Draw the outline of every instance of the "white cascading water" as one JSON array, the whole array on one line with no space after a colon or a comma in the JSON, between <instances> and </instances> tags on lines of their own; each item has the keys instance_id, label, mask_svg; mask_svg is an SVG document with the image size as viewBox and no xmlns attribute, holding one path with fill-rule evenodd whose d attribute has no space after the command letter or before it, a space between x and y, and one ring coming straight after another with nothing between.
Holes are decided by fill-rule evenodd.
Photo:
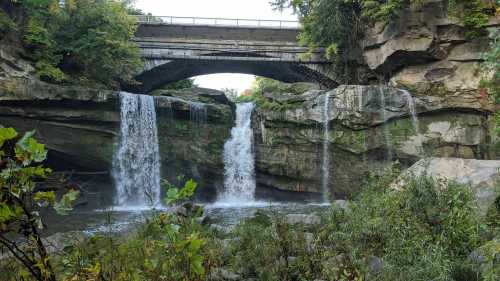
<instances>
[{"instance_id":1,"label":"white cascading water","mask_svg":"<svg viewBox=\"0 0 500 281\"><path fill-rule=\"evenodd\" d=\"M130 208L137 208L152 207L160 204L160 162L158 138L156 119L155 103L153 96L131 94L124 92L120 93L121 122L120 139L119 138L118 148L115 153L113 165L113 176L115 181L117 194L116 204L121 207Z\"/></svg>"},{"instance_id":2,"label":"white cascading water","mask_svg":"<svg viewBox=\"0 0 500 281\"><path fill-rule=\"evenodd\" d=\"M411 115L413 125L417 135L420 135L420 133L418 117L416 110L416 104L414 99L410 92L406 90L401 90L406 101Z\"/></svg>"},{"instance_id":3,"label":"white cascading water","mask_svg":"<svg viewBox=\"0 0 500 281\"><path fill-rule=\"evenodd\" d=\"M392 145L390 132L389 131L389 125L386 114L386 103L385 90L384 86L379 87L380 99L380 110L381 118L384 123L380 126L383 126L383 130L385 142L387 150L387 159L388 161L392 161L393 157L392 150L391 144Z\"/></svg>"},{"instance_id":4,"label":"white cascading water","mask_svg":"<svg viewBox=\"0 0 500 281\"><path fill-rule=\"evenodd\" d=\"M330 161L329 156L329 124L330 118L329 114L330 104L330 93L326 93L324 98L323 111L323 137L322 152L321 175L321 187L323 204L324 203L328 202L329 198L329 187L328 189L329 181L329 165Z\"/></svg>"},{"instance_id":5,"label":"white cascading water","mask_svg":"<svg viewBox=\"0 0 500 281\"><path fill-rule=\"evenodd\" d=\"M236 111L236 123L231 132L231 138L224 144L224 190L218 199L217 203L236 205L245 205L254 201L256 184L255 179L253 140L253 131L251 125L251 117L254 107L254 103L238 103Z\"/></svg>"},{"instance_id":6,"label":"white cascading water","mask_svg":"<svg viewBox=\"0 0 500 281\"><path fill-rule=\"evenodd\" d=\"M207 106L205 103L195 102L191 102L189 103L190 109L190 121L197 125L201 125L206 123L207 121L208 111Z\"/></svg>"}]
</instances>

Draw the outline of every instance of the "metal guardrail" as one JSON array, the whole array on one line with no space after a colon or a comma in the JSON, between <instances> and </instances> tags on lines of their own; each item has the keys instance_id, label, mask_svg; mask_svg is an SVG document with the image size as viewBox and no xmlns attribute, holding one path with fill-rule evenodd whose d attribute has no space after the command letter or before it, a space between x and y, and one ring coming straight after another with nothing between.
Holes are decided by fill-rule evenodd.
<instances>
[{"instance_id":1,"label":"metal guardrail","mask_svg":"<svg viewBox=\"0 0 500 281\"><path fill-rule=\"evenodd\" d=\"M168 25L198 25L221 26L251 27L273 28L284 29L300 29L300 22L296 21L276 20L247 19L225 18L215 18L193 17L160 16L146 15L135 16L139 23L165 24Z\"/></svg>"}]
</instances>

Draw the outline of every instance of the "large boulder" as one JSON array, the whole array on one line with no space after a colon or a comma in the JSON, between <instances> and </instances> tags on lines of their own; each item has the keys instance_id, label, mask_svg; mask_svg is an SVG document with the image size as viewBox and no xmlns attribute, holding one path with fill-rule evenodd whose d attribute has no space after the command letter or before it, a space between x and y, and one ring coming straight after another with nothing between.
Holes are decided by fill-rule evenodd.
<instances>
[{"instance_id":1,"label":"large boulder","mask_svg":"<svg viewBox=\"0 0 500 281\"><path fill-rule=\"evenodd\" d=\"M477 202L477 206L480 214L485 215L489 209L493 206L495 201L500 197L500 160L484 160L453 158L427 158L419 161L404 172L392 185L393 188L399 189L403 188L412 177L427 176L432 177L442 182L447 182L452 181L463 184L470 185L474 192Z\"/></svg>"}]
</instances>

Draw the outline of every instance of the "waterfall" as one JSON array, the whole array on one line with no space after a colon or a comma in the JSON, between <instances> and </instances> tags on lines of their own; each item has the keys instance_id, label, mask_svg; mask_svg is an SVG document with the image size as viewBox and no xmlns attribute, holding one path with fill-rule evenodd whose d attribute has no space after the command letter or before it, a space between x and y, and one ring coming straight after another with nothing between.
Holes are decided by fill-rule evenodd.
<instances>
[{"instance_id":1,"label":"waterfall","mask_svg":"<svg viewBox=\"0 0 500 281\"><path fill-rule=\"evenodd\" d=\"M330 93L326 93L324 97L323 112L323 135L322 152L321 175L321 183L322 199L324 203L328 202L329 198L329 161L330 163L329 154L329 123L330 119L329 115L330 99Z\"/></svg>"},{"instance_id":2,"label":"waterfall","mask_svg":"<svg viewBox=\"0 0 500 281\"><path fill-rule=\"evenodd\" d=\"M195 123L197 125L205 124L207 120L208 110L207 111L207 106L205 103L197 102L189 102L190 112L190 121Z\"/></svg>"},{"instance_id":3,"label":"waterfall","mask_svg":"<svg viewBox=\"0 0 500 281\"><path fill-rule=\"evenodd\" d=\"M387 151L387 159L388 161L392 161L393 157L392 152L391 142L391 138L389 130L389 124L388 119L386 115L386 104L385 91L384 87L379 87L380 97L380 113L383 124L381 125L383 128L384 139Z\"/></svg>"},{"instance_id":4,"label":"waterfall","mask_svg":"<svg viewBox=\"0 0 500 281\"><path fill-rule=\"evenodd\" d=\"M158 139L156 121L155 102L152 96L139 95L122 92L120 93L121 123L121 128L118 148L115 153L113 164L113 176L116 184L117 200L117 205L124 207L139 207L154 206L160 204L160 161Z\"/></svg>"},{"instance_id":5,"label":"waterfall","mask_svg":"<svg viewBox=\"0 0 500 281\"><path fill-rule=\"evenodd\" d=\"M255 180L253 141L253 131L251 125L251 117L254 107L254 103L238 103L236 111L236 123L231 132L231 138L224 144L224 190L218 199L218 203L241 204L245 204L254 201L254 197L256 185Z\"/></svg>"},{"instance_id":6,"label":"waterfall","mask_svg":"<svg viewBox=\"0 0 500 281\"><path fill-rule=\"evenodd\" d=\"M406 101L411 115L413 126L417 135L420 135L419 123L417 114L416 110L416 106L415 101L412 95L406 90L401 90Z\"/></svg>"}]
</instances>

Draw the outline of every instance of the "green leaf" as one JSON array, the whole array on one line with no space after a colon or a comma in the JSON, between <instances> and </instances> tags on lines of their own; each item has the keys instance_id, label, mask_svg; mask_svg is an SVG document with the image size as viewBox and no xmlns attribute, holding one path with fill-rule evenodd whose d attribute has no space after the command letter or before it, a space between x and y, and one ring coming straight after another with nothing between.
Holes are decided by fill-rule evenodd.
<instances>
[{"instance_id":1,"label":"green leaf","mask_svg":"<svg viewBox=\"0 0 500 281\"><path fill-rule=\"evenodd\" d=\"M203 246L204 242L203 240L194 238L196 239L191 240L191 243L189 245L189 251L191 252L195 252L199 251L202 246Z\"/></svg>"},{"instance_id":2,"label":"green leaf","mask_svg":"<svg viewBox=\"0 0 500 281\"><path fill-rule=\"evenodd\" d=\"M171 188L167 190L166 200L165 198L167 205L169 205L175 203L177 200L178 202L178 189L176 188Z\"/></svg>"},{"instance_id":3,"label":"green leaf","mask_svg":"<svg viewBox=\"0 0 500 281\"><path fill-rule=\"evenodd\" d=\"M56 200L56 196L54 192L52 191L48 191L50 192L39 192L35 193L34 200L40 207L46 207L52 205L54 205Z\"/></svg>"},{"instance_id":4,"label":"green leaf","mask_svg":"<svg viewBox=\"0 0 500 281\"><path fill-rule=\"evenodd\" d=\"M18 134L15 129L11 128L0 128L0 149L4 144L5 142L11 140L15 138Z\"/></svg>"},{"instance_id":5,"label":"green leaf","mask_svg":"<svg viewBox=\"0 0 500 281\"><path fill-rule=\"evenodd\" d=\"M197 183L194 180L190 179L190 180L186 182L184 186L179 192L179 199L188 199L192 197L197 187Z\"/></svg>"},{"instance_id":6,"label":"green leaf","mask_svg":"<svg viewBox=\"0 0 500 281\"><path fill-rule=\"evenodd\" d=\"M203 257L200 255L196 255L191 258L191 270L195 273L200 276L202 276L205 274L205 270L203 266Z\"/></svg>"},{"instance_id":7,"label":"green leaf","mask_svg":"<svg viewBox=\"0 0 500 281\"><path fill-rule=\"evenodd\" d=\"M80 192L75 190L71 190L62 197L60 201L55 203L54 206L54 210L60 215L67 215L69 211L73 210L72 209L72 206L74 202L78 197L80 193Z\"/></svg>"},{"instance_id":8,"label":"green leaf","mask_svg":"<svg viewBox=\"0 0 500 281\"><path fill-rule=\"evenodd\" d=\"M18 160L22 161L23 165L26 166L30 165L33 161L39 163L45 160L47 155L47 152L44 145L37 142L32 136L34 135L35 131L31 131L27 133L20 139L16 145L15 153Z\"/></svg>"},{"instance_id":9,"label":"green leaf","mask_svg":"<svg viewBox=\"0 0 500 281\"><path fill-rule=\"evenodd\" d=\"M16 217L16 213L5 203L3 202L1 203L0 204L0 223L3 223L8 221L15 217Z\"/></svg>"}]
</instances>

